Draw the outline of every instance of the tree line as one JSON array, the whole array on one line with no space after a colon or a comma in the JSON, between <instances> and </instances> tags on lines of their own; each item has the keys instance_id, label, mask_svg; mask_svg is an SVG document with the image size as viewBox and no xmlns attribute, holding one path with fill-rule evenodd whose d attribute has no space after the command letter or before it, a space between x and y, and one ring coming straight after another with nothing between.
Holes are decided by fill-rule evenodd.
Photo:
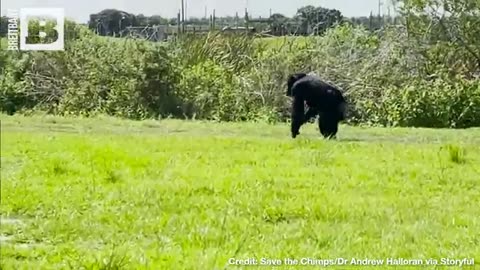
<instances>
[{"instance_id":1,"label":"tree line","mask_svg":"<svg viewBox=\"0 0 480 270\"><path fill-rule=\"evenodd\" d=\"M242 15L214 17L215 24L220 27L238 25L249 25L260 30L268 30L274 35L286 35L297 34L301 35L312 34L320 35L330 28L337 24L346 22L355 25L362 25L371 30L379 29L389 22L395 20L391 18L386 19L383 17L373 15L348 18L344 17L340 11L335 9L330 9L319 6L308 5L299 8L294 16L289 17L279 13L275 13L266 18L249 18L248 13ZM157 25L178 25L180 17L174 18L163 17L159 15L147 16L140 14L134 14L116 9L106 9L89 16L88 27L103 36L111 36L124 30L128 27L143 27ZM194 25L203 26L212 24L212 18L206 18L190 17L183 22L188 25ZM5 37L8 30L8 18L4 16L0 18L0 36Z\"/></svg>"},{"instance_id":2,"label":"tree line","mask_svg":"<svg viewBox=\"0 0 480 270\"><path fill-rule=\"evenodd\" d=\"M397 18L371 15L347 18L337 9L330 9L319 6L308 5L298 8L294 16L290 17L280 13L274 13L266 18L251 18L247 12L233 16L229 16L217 17L213 16L200 18L196 17L190 17L185 20L184 24L201 26L210 25L213 23L219 27L239 25L243 26L248 25L260 30L268 30L275 35L289 35L294 34L305 35L315 34L319 35L335 25L343 23L349 23L353 25L362 25L371 30L379 29L389 22L394 22ZM177 25L181 22L180 14L175 18L166 18L158 15L150 16L146 16L142 14L136 15L124 11L113 9L107 9L100 12L90 15L89 28L96 30L101 35L112 35L121 31L130 26L137 27L142 27L156 25Z\"/></svg>"}]
</instances>

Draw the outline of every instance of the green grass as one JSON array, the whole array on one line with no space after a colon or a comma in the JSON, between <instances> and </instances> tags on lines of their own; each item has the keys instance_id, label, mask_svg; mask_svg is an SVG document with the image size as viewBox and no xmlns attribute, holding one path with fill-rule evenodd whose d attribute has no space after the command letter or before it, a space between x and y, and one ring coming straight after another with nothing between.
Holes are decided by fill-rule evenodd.
<instances>
[{"instance_id":1,"label":"green grass","mask_svg":"<svg viewBox=\"0 0 480 270\"><path fill-rule=\"evenodd\" d=\"M94 269L224 269L229 259L264 258L279 259L290 258L345 259L359 258L377 259L396 258L415 259L470 258L480 261L480 129L457 130L360 128L341 126L338 141L327 141L319 138L315 125L304 126L297 141L290 139L287 125L216 123L171 120L134 122L109 118L83 119L78 118L2 116L1 147L1 269ZM353 265L351 269L369 269Z\"/></svg>"},{"instance_id":2,"label":"green grass","mask_svg":"<svg viewBox=\"0 0 480 270\"><path fill-rule=\"evenodd\" d=\"M0 50L6 50L8 46L8 42L7 38L1 37L0 38Z\"/></svg>"},{"instance_id":3,"label":"green grass","mask_svg":"<svg viewBox=\"0 0 480 270\"><path fill-rule=\"evenodd\" d=\"M267 46L267 48L274 49L278 49L285 45L295 44L296 45L304 45L311 39L319 38L317 37L293 36L281 36L279 37L268 37L260 38L256 40L259 44L263 44Z\"/></svg>"}]
</instances>

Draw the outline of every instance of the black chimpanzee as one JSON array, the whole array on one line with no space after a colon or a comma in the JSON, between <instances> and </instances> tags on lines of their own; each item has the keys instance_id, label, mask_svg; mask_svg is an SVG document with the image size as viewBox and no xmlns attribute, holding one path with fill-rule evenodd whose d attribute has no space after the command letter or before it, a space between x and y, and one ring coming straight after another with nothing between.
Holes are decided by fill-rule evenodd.
<instances>
[{"instance_id":1,"label":"black chimpanzee","mask_svg":"<svg viewBox=\"0 0 480 270\"><path fill-rule=\"evenodd\" d=\"M345 119L347 103L339 89L323 81L316 76L304 73L296 73L289 76L287 83L287 91L286 95L293 98L291 120L291 135L293 139L298 135L301 126L317 115L319 115L319 119L318 123L321 134L326 138L335 138L338 131L338 123ZM308 107L307 111L304 115L304 102Z\"/></svg>"}]
</instances>

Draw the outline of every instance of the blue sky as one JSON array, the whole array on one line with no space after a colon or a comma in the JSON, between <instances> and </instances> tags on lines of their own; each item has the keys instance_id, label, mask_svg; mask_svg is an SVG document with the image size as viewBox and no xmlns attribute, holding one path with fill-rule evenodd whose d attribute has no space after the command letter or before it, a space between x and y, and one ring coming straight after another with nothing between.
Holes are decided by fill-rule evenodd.
<instances>
[{"instance_id":1,"label":"blue sky","mask_svg":"<svg viewBox=\"0 0 480 270\"><path fill-rule=\"evenodd\" d=\"M328 8L334 8L339 10L346 16L366 16L372 11L377 14L378 6L378 0L187 0L187 16L203 17L205 13L205 5L209 15L215 7L217 16L230 15L235 15L235 11L242 15L246 6L253 17L268 17L271 8L272 13L281 13L288 16L292 16L298 7L306 5L322 6ZM2 4L2 15L6 15L7 9L18 9L24 7L61 7L65 8L66 16L74 19L80 22L85 22L89 19L89 14L98 12L107 8L114 8L137 14L143 13L145 15L160 15L164 17L175 17L180 5L180 0L74 0L0 0ZM390 0L381 0L388 4ZM386 5L384 5L384 9L386 13Z\"/></svg>"}]
</instances>

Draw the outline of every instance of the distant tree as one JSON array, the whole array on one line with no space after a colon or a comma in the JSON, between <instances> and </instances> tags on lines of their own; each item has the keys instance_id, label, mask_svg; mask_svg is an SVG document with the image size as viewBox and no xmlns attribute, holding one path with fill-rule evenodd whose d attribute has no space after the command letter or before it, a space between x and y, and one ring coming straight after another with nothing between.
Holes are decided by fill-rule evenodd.
<instances>
[{"instance_id":1,"label":"distant tree","mask_svg":"<svg viewBox=\"0 0 480 270\"><path fill-rule=\"evenodd\" d=\"M275 13L270 16L270 20L271 19L273 25L277 25L278 26L286 23L289 19L289 18L282 14L278 13Z\"/></svg>"},{"instance_id":2,"label":"distant tree","mask_svg":"<svg viewBox=\"0 0 480 270\"><path fill-rule=\"evenodd\" d=\"M209 23L209 19L204 18L190 17L188 21L187 22L188 24L201 25L208 25Z\"/></svg>"},{"instance_id":3,"label":"distant tree","mask_svg":"<svg viewBox=\"0 0 480 270\"><path fill-rule=\"evenodd\" d=\"M163 25L168 24L168 19L162 17L158 15L154 15L152 16L147 18L148 20L148 24L151 25Z\"/></svg>"},{"instance_id":4,"label":"distant tree","mask_svg":"<svg viewBox=\"0 0 480 270\"><path fill-rule=\"evenodd\" d=\"M134 26L144 26L148 25L149 21L148 23L148 18L144 15L142 14L140 14L135 16L135 21Z\"/></svg>"},{"instance_id":5,"label":"distant tree","mask_svg":"<svg viewBox=\"0 0 480 270\"><path fill-rule=\"evenodd\" d=\"M299 8L297 11L297 13L294 18L302 27L303 33L308 33L313 32L317 34L322 34L327 29L331 27L337 23L341 23L344 18L340 11L333 9L329 9L321 7L315 7L310 5Z\"/></svg>"},{"instance_id":6,"label":"distant tree","mask_svg":"<svg viewBox=\"0 0 480 270\"><path fill-rule=\"evenodd\" d=\"M97 31L101 35L112 35L117 32L117 34L128 26L132 26L137 24L136 17L132 14L122 11L114 9L106 9L98 13L90 15L89 28Z\"/></svg>"},{"instance_id":7,"label":"distant tree","mask_svg":"<svg viewBox=\"0 0 480 270\"><path fill-rule=\"evenodd\" d=\"M0 18L0 37L5 37L8 31L8 18L4 16L3 16L1 17Z\"/></svg>"},{"instance_id":8,"label":"distant tree","mask_svg":"<svg viewBox=\"0 0 480 270\"><path fill-rule=\"evenodd\" d=\"M282 14L278 13L275 13L270 16L271 22L271 29L273 34L276 35L285 35L288 31L287 24L289 20L289 18Z\"/></svg>"}]
</instances>

